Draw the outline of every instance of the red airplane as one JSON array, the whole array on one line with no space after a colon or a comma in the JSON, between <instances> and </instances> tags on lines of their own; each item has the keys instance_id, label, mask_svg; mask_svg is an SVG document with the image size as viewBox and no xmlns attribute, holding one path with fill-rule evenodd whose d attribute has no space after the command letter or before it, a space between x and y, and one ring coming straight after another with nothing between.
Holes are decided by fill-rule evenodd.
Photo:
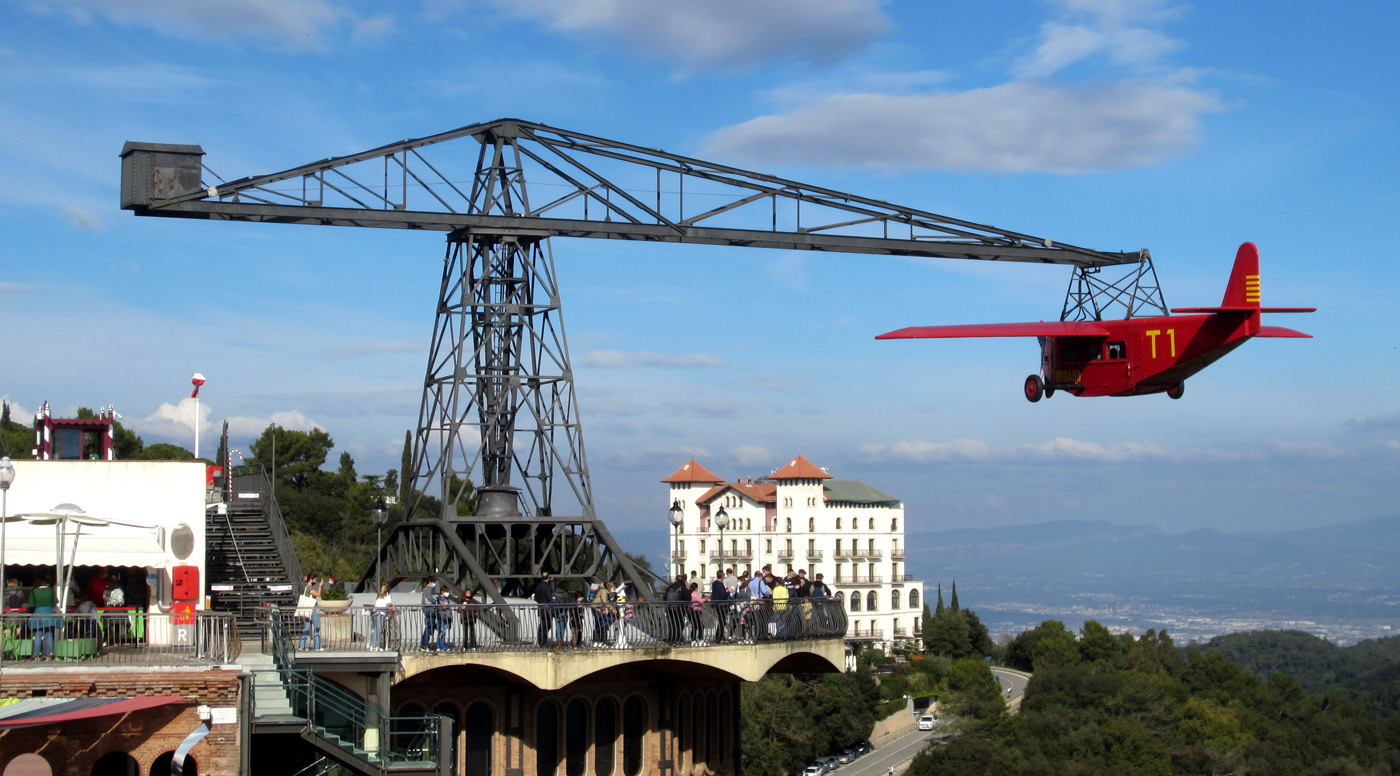
<instances>
[{"instance_id":1,"label":"red airplane","mask_svg":"<svg viewBox=\"0 0 1400 776\"><path fill-rule=\"evenodd\" d=\"M1247 241L1239 249L1224 297L1219 307L1172 308L1171 312L1185 314L1106 321L1074 321L911 327L879 335L877 339L992 337L1039 337L1041 344L1041 374L1027 376L1024 385L1025 397L1033 403L1060 390L1079 396L1129 396L1164 392L1174 400L1182 397L1186 380L1253 337L1310 338L1308 334L1281 327L1261 325L1261 313L1290 313L1313 312L1316 308L1261 308L1258 248Z\"/></svg>"}]
</instances>

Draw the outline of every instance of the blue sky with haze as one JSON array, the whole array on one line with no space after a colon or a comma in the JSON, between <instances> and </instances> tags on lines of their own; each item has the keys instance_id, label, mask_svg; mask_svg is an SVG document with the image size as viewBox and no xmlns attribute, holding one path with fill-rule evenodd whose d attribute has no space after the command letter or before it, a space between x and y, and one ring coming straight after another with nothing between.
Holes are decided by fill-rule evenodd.
<instances>
[{"instance_id":1,"label":"blue sky with haze","mask_svg":"<svg viewBox=\"0 0 1400 776\"><path fill-rule=\"evenodd\" d=\"M205 454L226 417L241 448L267 424L327 428L364 474L397 467L404 431L415 424L444 246L442 234L143 219L118 210L119 153L125 140L199 144L226 181L509 115L1104 250L1151 249L1169 306L1215 304L1239 242L1260 245L1265 305L1317 305L1318 314L1273 318L1316 339L1254 341L1192 380L1184 397L1023 400L1020 381L1039 364L1031 340L875 342L874 335L908 325L1054 319L1070 274L1055 267L577 240L553 241L599 514L618 530L664 529L666 493L658 481L693 456L725 478L765 474L801 453L842 479L860 479L906 500L912 530L1003 525L1073 517L1186 529L1277 530L1394 514L1400 501L1400 328L1394 308L1400 273L1386 229L1400 209L1400 58L1392 42L1400 11L1393 3L1290 4L1091 0L973 3L854 0L429 0L388 4L323 0L15 0L0 10L0 394L25 413L47 399L58 412L110 403L148 440L192 444L189 374L204 372Z\"/></svg>"}]
</instances>

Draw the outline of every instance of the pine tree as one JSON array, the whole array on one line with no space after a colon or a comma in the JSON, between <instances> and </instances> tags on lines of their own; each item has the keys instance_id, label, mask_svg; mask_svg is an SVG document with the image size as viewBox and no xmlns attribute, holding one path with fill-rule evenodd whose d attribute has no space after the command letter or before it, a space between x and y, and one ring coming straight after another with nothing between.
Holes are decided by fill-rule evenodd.
<instances>
[{"instance_id":1,"label":"pine tree","mask_svg":"<svg viewBox=\"0 0 1400 776\"><path fill-rule=\"evenodd\" d=\"M952 584L952 589L950 603L950 607L954 613L960 611L955 579Z\"/></svg>"}]
</instances>

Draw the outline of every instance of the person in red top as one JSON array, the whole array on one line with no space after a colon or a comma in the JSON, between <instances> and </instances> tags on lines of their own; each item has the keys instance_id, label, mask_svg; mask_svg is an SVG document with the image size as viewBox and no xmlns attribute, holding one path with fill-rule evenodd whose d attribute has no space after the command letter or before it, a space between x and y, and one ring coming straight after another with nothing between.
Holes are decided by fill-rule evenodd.
<instances>
[{"instance_id":1,"label":"person in red top","mask_svg":"<svg viewBox=\"0 0 1400 776\"><path fill-rule=\"evenodd\" d=\"M104 599L106 589L110 579L110 569L104 566L95 574L89 578L84 588L84 593L86 599L100 604Z\"/></svg>"}]
</instances>

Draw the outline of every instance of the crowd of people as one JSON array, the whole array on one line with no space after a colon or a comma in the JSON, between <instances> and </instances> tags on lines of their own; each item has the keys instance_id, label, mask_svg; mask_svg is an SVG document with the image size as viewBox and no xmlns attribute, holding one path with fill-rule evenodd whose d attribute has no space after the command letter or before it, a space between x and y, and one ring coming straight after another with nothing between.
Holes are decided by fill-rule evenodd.
<instances>
[{"instance_id":1,"label":"crowd of people","mask_svg":"<svg viewBox=\"0 0 1400 776\"><path fill-rule=\"evenodd\" d=\"M804 602L833 595L819 573L809 581L804 570L792 570L780 578L767 565L751 578L730 568L718 571L704 588L695 574L678 576L659 594L632 594L612 581L569 589L546 571L528 591L534 606L524 608L526 632L513 637L543 649L622 648L631 640L658 641L673 645L748 642L798 637L812 609ZM368 646L372 652L404 647L400 628L413 628L420 651L435 652L481 649L485 643L501 642L504 621L470 588L455 596L450 584L430 576L420 590L411 625L399 620L387 583L381 586L368 610L369 618ZM321 649L318 606L298 610L304 621L300 649ZM318 600L326 585L312 575L304 589L301 607Z\"/></svg>"}]
</instances>

